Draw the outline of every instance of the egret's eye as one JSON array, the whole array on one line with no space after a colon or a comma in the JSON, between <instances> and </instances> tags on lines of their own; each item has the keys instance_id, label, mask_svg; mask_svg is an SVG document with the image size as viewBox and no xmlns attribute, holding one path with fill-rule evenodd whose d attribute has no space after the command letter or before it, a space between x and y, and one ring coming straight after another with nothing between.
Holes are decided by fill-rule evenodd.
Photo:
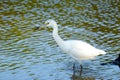
<instances>
[{"instance_id":1,"label":"egret's eye","mask_svg":"<svg viewBox=\"0 0 120 80\"><path fill-rule=\"evenodd\" d=\"M50 22L46 22L45 25L48 25L49 23Z\"/></svg>"}]
</instances>

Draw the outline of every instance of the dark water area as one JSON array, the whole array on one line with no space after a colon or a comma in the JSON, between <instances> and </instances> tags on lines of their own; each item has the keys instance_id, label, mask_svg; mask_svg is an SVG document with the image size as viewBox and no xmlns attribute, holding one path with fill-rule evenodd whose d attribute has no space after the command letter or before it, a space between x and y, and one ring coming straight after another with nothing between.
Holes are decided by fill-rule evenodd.
<instances>
[{"instance_id":1,"label":"dark water area","mask_svg":"<svg viewBox=\"0 0 120 80\"><path fill-rule=\"evenodd\" d=\"M120 53L120 1L118 0L78 0L74 1L48 0L38 1L40 0L0 0L0 80L109 80L107 79L114 80L120 80L120 67L113 65L107 65L103 66L99 64L104 62L108 62L114 60ZM59 27L59 34L64 40L75 39L81 40L91 44L95 47L106 51L108 54L98 56L93 60L91 60L87 63L83 61L83 67L84 65L82 77L78 75L77 71L75 76L73 73L72 66L75 61L67 54L63 53L54 40L52 36L52 30L47 28L43 26L44 22L49 19L54 19L58 23ZM39 26L39 29L34 29ZM78 66L80 64L76 63Z\"/></svg>"}]
</instances>

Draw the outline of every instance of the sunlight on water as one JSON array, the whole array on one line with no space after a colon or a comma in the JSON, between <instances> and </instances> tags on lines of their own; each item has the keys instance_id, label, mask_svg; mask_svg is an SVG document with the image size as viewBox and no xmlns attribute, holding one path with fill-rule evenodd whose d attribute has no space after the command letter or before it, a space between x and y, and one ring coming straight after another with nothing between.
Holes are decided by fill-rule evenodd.
<instances>
[{"instance_id":1,"label":"sunlight on water","mask_svg":"<svg viewBox=\"0 0 120 80\"><path fill-rule=\"evenodd\" d=\"M107 0L92 0L83 1L85 0L75 1L71 1L49 0L42 1L32 0L34 1L26 0L4 0L0 2L0 57L0 80L12 80L16 79L17 80L49 80L47 79L54 80L82 80L109 79L116 80L120 79L119 70L119 66L109 65L101 66L103 65L99 65L104 62L108 62L115 59L118 55L120 51L119 47L120 43L120 34L119 36L120 30L120 16L119 12L120 5L118 0L109 1ZM85 41L96 47L107 51L107 54L102 56L98 56L96 59L92 60L87 64L83 62L84 67L82 76L81 78L76 71L76 75L73 74L72 66L74 62L72 58L66 54L61 51L52 37L52 30L47 28L43 26L44 22L49 19L55 19L59 25L59 33L61 37L65 40L72 39L76 39ZM40 29L36 29L37 26ZM79 66L77 69L79 70Z\"/></svg>"}]
</instances>

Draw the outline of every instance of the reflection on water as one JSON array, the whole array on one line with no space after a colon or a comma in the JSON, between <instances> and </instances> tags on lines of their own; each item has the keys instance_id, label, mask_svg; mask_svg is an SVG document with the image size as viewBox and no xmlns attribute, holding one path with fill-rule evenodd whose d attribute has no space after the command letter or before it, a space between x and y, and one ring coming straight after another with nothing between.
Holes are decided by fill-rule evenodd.
<instances>
[{"instance_id":1,"label":"reflection on water","mask_svg":"<svg viewBox=\"0 0 120 80\"><path fill-rule=\"evenodd\" d=\"M73 74L72 79L73 80L95 80L95 78L86 77L74 76Z\"/></svg>"},{"instance_id":2,"label":"reflection on water","mask_svg":"<svg viewBox=\"0 0 120 80\"><path fill-rule=\"evenodd\" d=\"M76 80L80 80L109 79L114 79L116 80L120 78L119 71L119 67L110 65L102 66L99 64L102 62L107 62L116 58L120 51L119 49L120 41L119 42L120 37L119 32L120 34L120 13L119 15L120 2L117 0L110 1L106 0L97 0L99 1L94 0L90 0L84 1L85 0L75 1L68 1L64 2L59 0L47 1L42 1L32 0L34 1L26 0L16 0L18 1L10 0L9 0L0 1L0 57L0 80L15 80L13 79L22 80L49 80L47 79L56 80L54 79L60 80L62 79L67 80L71 80L69 79ZM62 52L56 44L52 37L51 32L52 30L44 28L44 26L40 26L48 19L52 19L51 18L56 20L58 22L59 26L59 33L62 38L66 40L69 39L76 39L85 41L91 44L96 47L104 50L108 52L108 54L101 56L99 56L95 59L90 61L87 66L83 62L84 68L82 79L80 76L72 74L72 58L71 58L66 54L62 53ZM35 29L36 25L41 27L38 30Z\"/></svg>"}]
</instances>

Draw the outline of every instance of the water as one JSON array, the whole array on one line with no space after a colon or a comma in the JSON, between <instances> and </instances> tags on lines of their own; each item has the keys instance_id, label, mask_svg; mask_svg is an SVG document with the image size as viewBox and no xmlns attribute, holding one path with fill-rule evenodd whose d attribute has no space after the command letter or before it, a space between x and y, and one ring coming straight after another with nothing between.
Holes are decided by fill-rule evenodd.
<instances>
[{"instance_id":1,"label":"water","mask_svg":"<svg viewBox=\"0 0 120 80\"><path fill-rule=\"evenodd\" d=\"M84 1L86 0L74 1L66 1L66 2L59 0L40 1L34 0L33 1L21 0L13 1L15 0L1 0L0 3L0 80L62 80L82 80L86 79L90 80L101 79L109 79L116 80L120 79L120 74L118 66L111 65L107 65L103 66L99 64L110 61L116 58L120 51L120 46L119 48L120 42L120 16L119 12L120 4L119 0L107 1L109 0L90 0ZM72 66L74 62L72 58L68 55L62 52L53 39L51 34L53 30L45 28L41 25L47 20L52 18L56 20L59 25L59 33L62 38L66 40L69 39L75 39L82 40L89 43L94 46L103 50L107 51L108 54L99 56L93 60L91 60L87 64L83 62L84 69L83 70L83 74L81 78L76 71L76 75L73 74ZM36 26L40 26L39 30L35 30ZM79 65L77 62L77 68Z\"/></svg>"}]
</instances>

